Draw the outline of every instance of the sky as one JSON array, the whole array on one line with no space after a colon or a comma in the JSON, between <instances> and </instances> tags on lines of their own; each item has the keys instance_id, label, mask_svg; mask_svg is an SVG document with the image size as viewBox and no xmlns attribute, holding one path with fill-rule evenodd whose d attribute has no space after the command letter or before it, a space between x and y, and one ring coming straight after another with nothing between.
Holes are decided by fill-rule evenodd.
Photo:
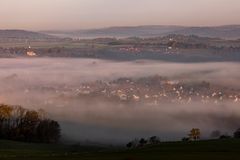
<instances>
[{"instance_id":1,"label":"sky","mask_svg":"<svg viewBox=\"0 0 240 160\"><path fill-rule=\"evenodd\" d=\"M211 26L235 24L240 24L240 0L0 0L0 29L17 29L40 30L69 30L93 28L99 28L113 26L127 26L150 25L173 25L196 26Z\"/></svg>"}]
</instances>

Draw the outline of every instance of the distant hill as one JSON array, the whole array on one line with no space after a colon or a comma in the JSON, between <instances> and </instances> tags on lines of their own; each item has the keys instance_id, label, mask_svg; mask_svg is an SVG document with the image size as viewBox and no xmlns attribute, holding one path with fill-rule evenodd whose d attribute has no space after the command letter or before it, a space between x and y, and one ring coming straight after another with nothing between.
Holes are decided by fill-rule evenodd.
<instances>
[{"instance_id":1,"label":"distant hill","mask_svg":"<svg viewBox=\"0 0 240 160\"><path fill-rule=\"evenodd\" d=\"M184 27L174 26L139 26L137 27L113 27L102 29L87 30L77 31L74 32L74 35L91 36L97 36L95 37L101 36L120 37L149 37L157 35L164 35L165 33L174 32L178 30L184 29Z\"/></svg>"},{"instance_id":2,"label":"distant hill","mask_svg":"<svg viewBox=\"0 0 240 160\"><path fill-rule=\"evenodd\" d=\"M166 35L166 33L171 33L180 30L185 29L185 27L177 26L141 26L131 27L126 26L122 27L113 27L97 29L82 30L74 31L47 31L42 33L44 33L53 35L58 36L62 36L76 38L90 38L109 37L117 37L121 38L134 37L153 37L157 36Z\"/></svg>"},{"instance_id":3,"label":"distant hill","mask_svg":"<svg viewBox=\"0 0 240 160\"><path fill-rule=\"evenodd\" d=\"M0 38L3 39L9 38L18 39L51 39L56 38L56 37L42 33L34 32L22 30L0 30Z\"/></svg>"},{"instance_id":4,"label":"distant hill","mask_svg":"<svg viewBox=\"0 0 240 160\"><path fill-rule=\"evenodd\" d=\"M209 27L191 27L185 28L181 30L176 31L172 32L175 34L190 35L194 35L204 37L220 38L229 39L239 39L240 37L240 25L233 25L231 26L227 26Z\"/></svg>"},{"instance_id":5,"label":"distant hill","mask_svg":"<svg viewBox=\"0 0 240 160\"><path fill-rule=\"evenodd\" d=\"M78 38L89 38L110 37L117 37L121 38L132 37L148 37L165 36L171 34L193 35L207 37L215 38L234 39L239 39L240 37L240 25L216 26L218 27L195 27L173 26L167 26L161 25L159 26L146 26L124 27L113 27L98 29L83 30L73 31L47 31L42 33L44 33L54 35L56 36Z\"/></svg>"}]
</instances>

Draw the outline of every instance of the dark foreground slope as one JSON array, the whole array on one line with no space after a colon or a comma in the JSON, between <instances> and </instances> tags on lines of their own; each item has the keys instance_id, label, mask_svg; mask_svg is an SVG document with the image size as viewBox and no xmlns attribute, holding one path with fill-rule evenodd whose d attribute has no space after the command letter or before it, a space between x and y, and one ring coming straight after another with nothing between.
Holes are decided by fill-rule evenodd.
<instances>
[{"instance_id":1,"label":"dark foreground slope","mask_svg":"<svg viewBox=\"0 0 240 160\"><path fill-rule=\"evenodd\" d=\"M201 159L208 160L216 159L221 160L235 160L240 159L240 140L221 140L217 141L211 141L189 142L183 142L161 143L160 145L152 146L148 146L144 148L133 149L131 150L120 149L88 147L71 146L57 145L29 144L6 141L0 141L0 159L25 159L38 160L42 159L49 160L69 159L73 160L77 159L90 160L161 160L159 159L168 160L203 160Z\"/></svg>"}]
</instances>

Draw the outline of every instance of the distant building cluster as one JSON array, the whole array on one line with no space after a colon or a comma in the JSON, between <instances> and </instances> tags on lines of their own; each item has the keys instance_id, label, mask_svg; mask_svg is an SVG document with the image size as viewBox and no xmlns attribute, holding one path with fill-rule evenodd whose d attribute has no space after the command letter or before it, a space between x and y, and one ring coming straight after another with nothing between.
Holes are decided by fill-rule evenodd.
<instances>
[{"instance_id":1,"label":"distant building cluster","mask_svg":"<svg viewBox=\"0 0 240 160\"><path fill-rule=\"evenodd\" d=\"M37 56L37 55L31 48L31 46L29 46L29 48L26 53L28 57L29 56L32 57Z\"/></svg>"},{"instance_id":2,"label":"distant building cluster","mask_svg":"<svg viewBox=\"0 0 240 160\"><path fill-rule=\"evenodd\" d=\"M120 103L140 103L150 105L159 105L164 103L185 104L189 104L193 103L198 102L205 104L219 104L227 102L239 104L240 102L240 89L229 88L218 85L211 84L205 81L201 82L181 82L177 80L170 80L166 78L159 76L153 76L151 77L147 77L135 79L127 78L122 78L112 81L97 81L89 83L81 83L78 85L48 85L29 87L23 89L23 94L30 95L35 92L39 91L44 94L45 93L51 93L51 97L48 96L44 102L45 105L49 105L59 103L59 107L67 106L72 99L79 99L90 100L95 99ZM10 79L16 78L16 76L12 76L7 78L7 82ZM60 97L63 101L64 99L64 103L58 101ZM4 93L9 92L9 91L4 91Z\"/></svg>"},{"instance_id":3,"label":"distant building cluster","mask_svg":"<svg viewBox=\"0 0 240 160\"><path fill-rule=\"evenodd\" d=\"M175 80L168 80L158 76L143 78L142 79L134 80L126 78L127 79L121 79L109 83L107 82L99 82L84 84L77 90L77 95L87 95L91 96L95 95L102 96L109 99L116 99L120 101L131 102L140 102L157 105L163 102L170 103L184 103L198 102L205 103L213 103L217 104L226 101L237 103L240 103L240 92L236 90L231 89L227 89L223 87L219 86L213 86L206 82L202 82L190 84L186 84Z\"/></svg>"},{"instance_id":4,"label":"distant building cluster","mask_svg":"<svg viewBox=\"0 0 240 160\"><path fill-rule=\"evenodd\" d=\"M180 82L175 80L169 80L165 78L159 76L150 77L142 78L134 80L129 78L123 78L110 82L98 81L90 83L84 83L77 86L66 86L58 88L53 88L49 87L44 89L51 89L55 90L56 94L60 95L64 98L70 97L81 98L102 98L106 100L118 102L123 103L142 103L152 105L158 105L162 103L170 103L189 104L193 102L199 102L205 104L210 103L214 104L218 104L223 102L240 103L240 91L229 88L219 86L210 84L206 82L192 83L192 84Z\"/></svg>"}]
</instances>

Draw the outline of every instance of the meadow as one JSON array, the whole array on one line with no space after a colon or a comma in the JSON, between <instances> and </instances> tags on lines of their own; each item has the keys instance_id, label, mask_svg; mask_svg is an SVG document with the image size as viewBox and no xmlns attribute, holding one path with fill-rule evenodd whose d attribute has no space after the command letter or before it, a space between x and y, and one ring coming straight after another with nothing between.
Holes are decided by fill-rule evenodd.
<instances>
[{"instance_id":1,"label":"meadow","mask_svg":"<svg viewBox=\"0 0 240 160\"><path fill-rule=\"evenodd\" d=\"M74 145L52 144L28 144L19 142L5 141L0 140L0 159L7 160L23 159L30 160L38 160L42 159L49 160L62 160L60 159L69 160L75 160L79 159L88 160L157 160L161 159L168 160L193 160L191 159L200 160L204 159L206 160L215 159L222 160L231 159L235 159L235 160L240 158L240 140L234 139L230 139L226 140L210 140L206 141L186 142L163 142L157 145L146 146L141 148L131 149L127 149L124 147L115 147L103 146L99 147L87 146Z\"/></svg>"}]
</instances>

